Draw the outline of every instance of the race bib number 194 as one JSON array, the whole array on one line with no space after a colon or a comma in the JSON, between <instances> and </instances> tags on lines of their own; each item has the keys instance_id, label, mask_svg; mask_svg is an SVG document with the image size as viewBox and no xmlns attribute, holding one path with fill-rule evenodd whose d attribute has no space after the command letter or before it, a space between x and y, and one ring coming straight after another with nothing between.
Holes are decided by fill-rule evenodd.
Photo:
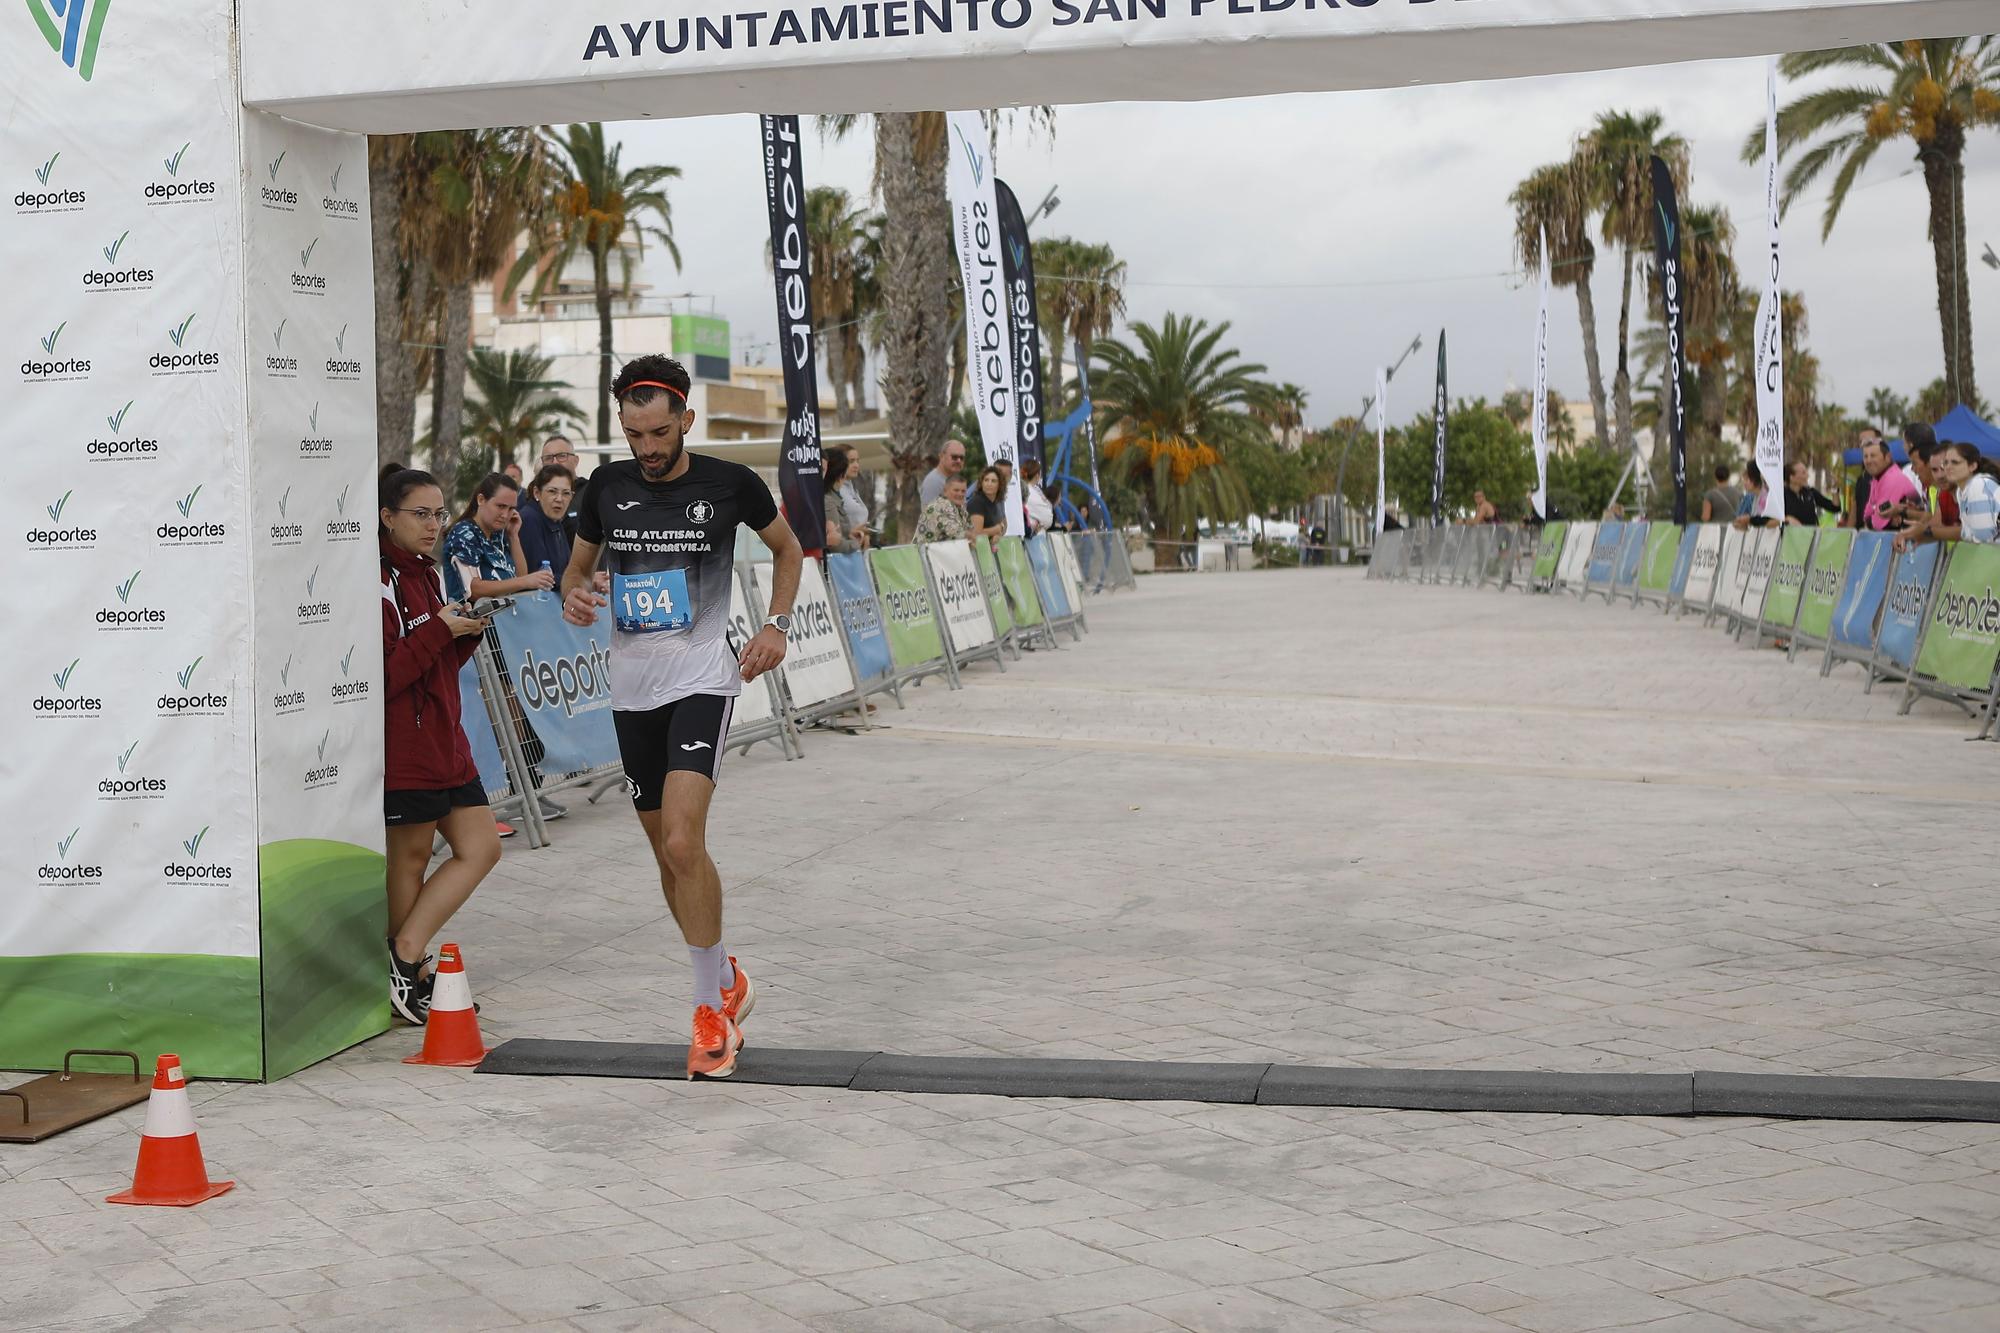
<instances>
[{"instance_id":1,"label":"race bib number 194","mask_svg":"<svg viewBox=\"0 0 2000 1333\"><path fill-rule=\"evenodd\" d=\"M676 569L644 574L613 574L612 606L617 630L630 633L652 633L687 629L692 624L694 615L684 570Z\"/></svg>"}]
</instances>

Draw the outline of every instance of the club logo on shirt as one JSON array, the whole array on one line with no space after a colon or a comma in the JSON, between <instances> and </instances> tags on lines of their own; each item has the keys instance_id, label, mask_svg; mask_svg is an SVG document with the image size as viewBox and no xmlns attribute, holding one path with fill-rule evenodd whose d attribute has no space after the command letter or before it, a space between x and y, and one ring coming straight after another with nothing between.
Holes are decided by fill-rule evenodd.
<instances>
[{"instance_id":1,"label":"club logo on shirt","mask_svg":"<svg viewBox=\"0 0 2000 1333\"><path fill-rule=\"evenodd\" d=\"M715 509L712 503L704 499L692 502L687 509L687 517L690 522L697 524L706 524L714 517Z\"/></svg>"}]
</instances>

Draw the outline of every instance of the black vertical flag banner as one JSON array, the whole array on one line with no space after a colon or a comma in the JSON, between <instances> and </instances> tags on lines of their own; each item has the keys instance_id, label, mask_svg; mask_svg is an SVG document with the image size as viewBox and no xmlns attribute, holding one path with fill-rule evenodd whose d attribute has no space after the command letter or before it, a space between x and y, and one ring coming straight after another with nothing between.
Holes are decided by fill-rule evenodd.
<instances>
[{"instance_id":1,"label":"black vertical flag banner","mask_svg":"<svg viewBox=\"0 0 2000 1333\"><path fill-rule=\"evenodd\" d=\"M1667 334L1667 363L1665 377L1670 391L1669 431L1674 488L1673 523L1683 526L1687 521L1684 332L1682 247L1677 197L1669 168L1661 157L1651 158L1651 176L1655 207L1653 220L1656 249L1656 265L1663 302L1663 321Z\"/></svg>"},{"instance_id":2,"label":"black vertical flag banner","mask_svg":"<svg viewBox=\"0 0 2000 1333\"><path fill-rule=\"evenodd\" d=\"M1435 442L1431 497L1431 516L1433 527L1443 523L1444 489L1446 461L1448 404L1447 385L1446 336L1442 328L1439 336L1435 396Z\"/></svg>"},{"instance_id":3,"label":"black vertical flag banner","mask_svg":"<svg viewBox=\"0 0 2000 1333\"><path fill-rule=\"evenodd\" d=\"M1012 334L1015 342L1017 453L1018 461L1043 461L1043 397L1044 385L1032 253L1026 224L1015 195L1003 180L995 179L1002 257L1003 282L1007 296Z\"/></svg>"},{"instance_id":4,"label":"black vertical flag banner","mask_svg":"<svg viewBox=\"0 0 2000 1333\"><path fill-rule=\"evenodd\" d=\"M787 414L779 471L781 496L789 522L806 553L819 554L826 542L814 340L810 292L798 120L796 116L762 116L761 120L772 267L775 283L780 353Z\"/></svg>"}]
</instances>

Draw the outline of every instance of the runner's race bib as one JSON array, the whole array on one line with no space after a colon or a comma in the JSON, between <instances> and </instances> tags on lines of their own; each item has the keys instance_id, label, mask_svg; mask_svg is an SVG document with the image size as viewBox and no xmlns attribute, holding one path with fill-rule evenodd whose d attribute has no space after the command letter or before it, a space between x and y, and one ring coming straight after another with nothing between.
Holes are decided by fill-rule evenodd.
<instances>
[{"instance_id":1,"label":"runner's race bib","mask_svg":"<svg viewBox=\"0 0 2000 1333\"><path fill-rule=\"evenodd\" d=\"M646 574L614 574L612 582L612 607L617 630L641 634L685 630L693 624L694 615L684 570L674 569Z\"/></svg>"}]
</instances>

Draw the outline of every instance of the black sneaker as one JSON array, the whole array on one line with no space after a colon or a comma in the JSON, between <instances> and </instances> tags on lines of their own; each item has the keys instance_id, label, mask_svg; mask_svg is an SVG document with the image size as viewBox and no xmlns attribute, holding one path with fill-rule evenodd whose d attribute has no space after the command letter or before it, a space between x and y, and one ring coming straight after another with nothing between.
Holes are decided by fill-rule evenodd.
<instances>
[{"instance_id":1,"label":"black sneaker","mask_svg":"<svg viewBox=\"0 0 2000 1333\"><path fill-rule=\"evenodd\" d=\"M423 1026L426 1021L434 982L422 973L423 963L406 963L397 956L392 940L388 942L390 961L390 1003L395 1014L412 1025Z\"/></svg>"}]
</instances>

